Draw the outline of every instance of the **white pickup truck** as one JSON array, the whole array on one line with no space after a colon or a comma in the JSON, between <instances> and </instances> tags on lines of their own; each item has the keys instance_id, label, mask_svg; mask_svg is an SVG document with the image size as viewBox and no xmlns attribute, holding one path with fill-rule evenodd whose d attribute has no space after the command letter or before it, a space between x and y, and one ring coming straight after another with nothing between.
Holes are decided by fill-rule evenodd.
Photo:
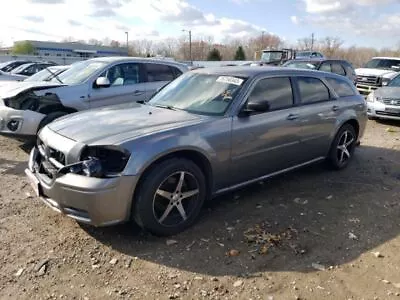
<instances>
[{"instance_id":1,"label":"white pickup truck","mask_svg":"<svg viewBox=\"0 0 400 300\"><path fill-rule=\"evenodd\" d=\"M380 87L385 86L395 77L399 74L400 70L400 58L392 57L373 57L363 68L359 68L355 70L357 77L357 88L362 95L367 95Z\"/></svg>"}]
</instances>

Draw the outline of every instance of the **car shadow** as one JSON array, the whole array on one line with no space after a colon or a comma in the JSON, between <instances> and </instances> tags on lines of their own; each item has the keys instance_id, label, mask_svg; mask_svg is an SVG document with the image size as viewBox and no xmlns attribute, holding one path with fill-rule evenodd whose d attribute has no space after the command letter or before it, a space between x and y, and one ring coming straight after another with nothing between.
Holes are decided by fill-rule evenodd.
<instances>
[{"instance_id":1,"label":"car shadow","mask_svg":"<svg viewBox=\"0 0 400 300\"><path fill-rule=\"evenodd\" d=\"M159 264L187 271L216 276L228 275L245 276L257 276L258 272L273 271L285 271L308 272L315 270L310 266L315 262L327 267L344 264L354 260L364 253L394 238L399 234L400 201L400 151L389 149L363 146L356 149L356 155L352 163L345 171L329 171L322 163L265 181L215 199L204 208L198 223L188 230L174 237L166 238L158 238L142 232L138 227L130 224L107 228L81 227L90 235L102 243L126 255Z\"/></svg>"}]
</instances>

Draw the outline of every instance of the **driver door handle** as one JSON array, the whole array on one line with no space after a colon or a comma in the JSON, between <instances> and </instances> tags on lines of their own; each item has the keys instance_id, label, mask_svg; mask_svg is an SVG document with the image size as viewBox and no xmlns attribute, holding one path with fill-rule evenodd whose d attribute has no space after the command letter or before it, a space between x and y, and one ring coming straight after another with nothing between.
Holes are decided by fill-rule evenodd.
<instances>
[{"instance_id":1,"label":"driver door handle","mask_svg":"<svg viewBox=\"0 0 400 300\"><path fill-rule=\"evenodd\" d=\"M299 115L297 114L290 114L287 116L287 120L295 120L299 118Z\"/></svg>"},{"instance_id":2,"label":"driver door handle","mask_svg":"<svg viewBox=\"0 0 400 300\"><path fill-rule=\"evenodd\" d=\"M335 105L332 107L332 111L337 111L341 108L339 106Z\"/></svg>"}]
</instances>

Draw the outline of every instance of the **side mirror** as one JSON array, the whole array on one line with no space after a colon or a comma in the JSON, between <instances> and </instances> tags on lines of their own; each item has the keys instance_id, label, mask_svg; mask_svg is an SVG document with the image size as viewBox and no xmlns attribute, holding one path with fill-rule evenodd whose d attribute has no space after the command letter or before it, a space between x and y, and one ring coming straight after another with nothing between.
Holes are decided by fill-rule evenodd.
<instances>
[{"instance_id":1,"label":"side mirror","mask_svg":"<svg viewBox=\"0 0 400 300\"><path fill-rule=\"evenodd\" d=\"M249 99L249 100L246 105L243 109L242 111L242 115L248 115L252 113L258 112L263 113L261 112L266 112L270 110L270 106L269 101L266 100L256 101Z\"/></svg>"},{"instance_id":2,"label":"side mirror","mask_svg":"<svg viewBox=\"0 0 400 300\"><path fill-rule=\"evenodd\" d=\"M111 85L110 80L108 78L104 77L98 77L96 81L96 86L99 88L103 88L112 86Z\"/></svg>"},{"instance_id":3,"label":"side mirror","mask_svg":"<svg viewBox=\"0 0 400 300\"><path fill-rule=\"evenodd\" d=\"M255 101L250 99L247 104L246 106L246 110L250 111L259 112L265 112L269 110L270 109L270 105L268 101L267 100Z\"/></svg>"}]
</instances>

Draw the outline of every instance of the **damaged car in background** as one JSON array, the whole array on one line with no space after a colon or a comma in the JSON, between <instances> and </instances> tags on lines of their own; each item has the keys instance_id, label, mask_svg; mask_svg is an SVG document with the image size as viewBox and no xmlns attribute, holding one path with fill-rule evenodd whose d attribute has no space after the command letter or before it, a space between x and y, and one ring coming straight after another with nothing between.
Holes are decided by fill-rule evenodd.
<instances>
[{"instance_id":1,"label":"damaged car in background","mask_svg":"<svg viewBox=\"0 0 400 300\"><path fill-rule=\"evenodd\" d=\"M28 82L21 85L12 85L7 88L0 88L0 134L22 139L34 137L41 128L58 118L78 111L105 106L139 101L146 102L159 89L188 70L186 65L169 61L143 58L104 57L92 59L75 63L66 71L56 76L50 82Z\"/></svg>"}]
</instances>

